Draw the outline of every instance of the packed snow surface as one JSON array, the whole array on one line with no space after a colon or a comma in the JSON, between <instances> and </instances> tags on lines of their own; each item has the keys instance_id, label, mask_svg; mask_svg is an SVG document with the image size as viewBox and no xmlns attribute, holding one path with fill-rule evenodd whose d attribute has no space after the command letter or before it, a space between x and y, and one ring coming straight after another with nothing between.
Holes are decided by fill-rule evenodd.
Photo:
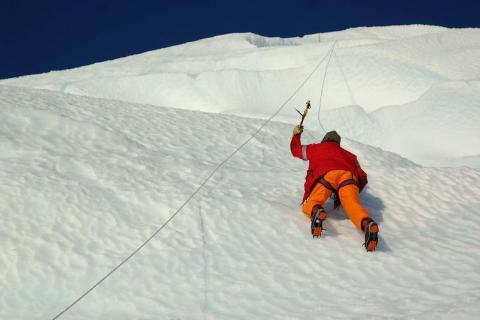
<instances>
[{"instance_id":1,"label":"packed snow surface","mask_svg":"<svg viewBox=\"0 0 480 320\"><path fill-rule=\"evenodd\" d=\"M307 99L312 101L315 115L306 120L307 127L319 130L318 111L321 106L320 118L326 130L335 129L341 134L357 141L401 154L418 163L426 165L457 166L466 165L480 167L480 58L480 29L450 29L430 26L415 25L387 27L359 28L287 39L268 38L253 34L233 34L220 36L75 69L4 80L4 84L52 90L81 95L194 110L225 113L255 117L268 117L315 67L323 59L321 66L310 80L294 98L290 107L285 108L277 119L289 123L297 122L297 115L293 108L302 106ZM333 54L329 57L330 50L334 46Z\"/></svg>"},{"instance_id":2,"label":"packed snow surface","mask_svg":"<svg viewBox=\"0 0 480 320\"><path fill-rule=\"evenodd\" d=\"M289 39L267 38L251 34L226 35L81 68L0 81L0 319L52 319L138 248L186 202L217 166L256 132L324 57L319 69L278 115L213 175L185 207L137 254L59 318L64 319L405 319L476 319L480 313L480 140L480 33L478 29L449 29L426 26L400 26L383 28L361 28ZM323 136L317 117L322 79L326 71L321 116L323 126L336 129L343 135L342 146L356 153L370 180L361 200L381 227L380 245L374 254L362 248L363 236L339 210L328 204L326 230L320 239L311 239L308 220L299 209L306 163L292 157L289 148L292 127L298 120L292 108L301 108L307 98L314 103L302 142L315 143ZM335 43L330 60L327 56Z\"/></svg>"}]
</instances>

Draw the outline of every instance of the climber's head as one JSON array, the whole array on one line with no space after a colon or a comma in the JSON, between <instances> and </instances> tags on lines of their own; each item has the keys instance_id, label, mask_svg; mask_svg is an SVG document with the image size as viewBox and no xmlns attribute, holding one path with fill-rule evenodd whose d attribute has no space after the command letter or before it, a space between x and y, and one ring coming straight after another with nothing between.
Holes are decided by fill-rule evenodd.
<instances>
[{"instance_id":1,"label":"climber's head","mask_svg":"<svg viewBox=\"0 0 480 320\"><path fill-rule=\"evenodd\" d=\"M322 141L322 143L325 142L334 142L340 145L341 139L340 135L335 131L331 131L326 133Z\"/></svg>"}]
</instances>

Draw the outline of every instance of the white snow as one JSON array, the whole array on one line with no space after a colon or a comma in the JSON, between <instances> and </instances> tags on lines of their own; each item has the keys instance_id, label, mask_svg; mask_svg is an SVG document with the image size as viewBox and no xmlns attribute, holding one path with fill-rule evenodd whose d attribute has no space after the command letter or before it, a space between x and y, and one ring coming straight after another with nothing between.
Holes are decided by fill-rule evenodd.
<instances>
[{"instance_id":1,"label":"white snow","mask_svg":"<svg viewBox=\"0 0 480 320\"><path fill-rule=\"evenodd\" d=\"M342 144L356 154L369 176L369 184L361 199L380 225L381 239L377 253L366 253L362 247L363 235L331 203L324 237L312 240L308 220L299 210L306 164L290 155L289 144L292 127L298 120L293 108L300 108L308 98L314 103L307 122L304 143L316 142L323 134L316 116L326 62L281 113L220 169L171 222L136 255L60 318L65 319L353 319L361 318L474 319L480 314L480 215L480 31L476 29L450 29L427 26L396 26L380 28L361 28L289 39L267 38L251 34L225 35L81 68L0 81L0 319L52 319L135 250L178 210L216 166L252 135L306 77L337 41L327 72L320 116L324 127L337 129L344 137Z\"/></svg>"},{"instance_id":2,"label":"white snow","mask_svg":"<svg viewBox=\"0 0 480 320\"><path fill-rule=\"evenodd\" d=\"M480 57L480 29L450 29L430 26L414 25L355 29L288 39L268 38L249 33L225 35L80 68L0 81L4 84L52 90L81 95L193 110L228 113L244 116L268 117L329 51L336 40L335 50L329 65L322 100L322 122L327 129L335 128L342 134L358 141L402 154L421 164L448 166L454 164L480 166L480 144L474 143L480 136ZM327 65L327 60L292 102L292 106L300 106L309 98L318 109L324 72ZM294 122L296 114L292 107L284 109L277 121ZM419 109L430 109L421 112L422 118L412 122L404 123ZM317 117L310 117L306 124L314 129L319 127ZM419 141L417 146L407 150L403 147L411 142L413 134ZM396 107L394 116L382 109ZM363 113L362 122L356 123L358 112ZM458 123L467 125L467 129L457 127ZM344 122L344 117L353 122Z\"/></svg>"}]
</instances>

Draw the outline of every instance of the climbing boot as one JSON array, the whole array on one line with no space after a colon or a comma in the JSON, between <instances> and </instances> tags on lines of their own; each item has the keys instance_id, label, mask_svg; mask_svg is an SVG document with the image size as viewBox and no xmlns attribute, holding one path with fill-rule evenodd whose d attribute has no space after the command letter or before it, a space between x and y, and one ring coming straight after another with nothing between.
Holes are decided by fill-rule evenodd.
<instances>
[{"instance_id":1,"label":"climbing boot","mask_svg":"<svg viewBox=\"0 0 480 320\"><path fill-rule=\"evenodd\" d=\"M373 219L369 218L364 218L361 223L362 229L365 233L365 239L364 246L368 252L375 251L378 243L378 236L379 228L377 224Z\"/></svg>"},{"instance_id":2,"label":"climbing boot","mask_svg":"<svg viewBox=\"0 0 480 320\"><path fill-rule=\"evenodd\" d=\"M311 219L311 232L313 237L320 237L323 229L323 222L327 217L327 215L323 207L319 205L315 205L312 210Z\"/></svg>"}]
</instances>

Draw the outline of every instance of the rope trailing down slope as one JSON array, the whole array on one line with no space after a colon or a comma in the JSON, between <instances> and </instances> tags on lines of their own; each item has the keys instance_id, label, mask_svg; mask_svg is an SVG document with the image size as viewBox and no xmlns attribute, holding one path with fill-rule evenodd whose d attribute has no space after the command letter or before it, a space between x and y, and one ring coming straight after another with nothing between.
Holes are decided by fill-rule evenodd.
<instances>
[{"instance_id":1,"label":"rope trailing down slope","mask_svg":"<svg viewBox=\"0 0 480 320\"><path fill-rule=\"evenodd\" d=\"M208 182L218 170L222 167L242 149L246 145L259 134L264 127L276 117L293 98L310 79L315 73L326 58L330 57L333 49L334 43L328 54L323 57L315 66L311 72L307 76L293 92L278 109L278 110L267 119L262 124L251 136L240 145L222 161L218 164L188 198L184 202L162 225L158 227L154 233L110 271L87 290L59 313L51 319L53 320L58 319L69 310L78 303L115 272L132 258L171 222L182 210ZM322 93L323 91L323 82L322 84ZM325 82L325 75L323 80Z\"/></svg>"}]
</instances>

